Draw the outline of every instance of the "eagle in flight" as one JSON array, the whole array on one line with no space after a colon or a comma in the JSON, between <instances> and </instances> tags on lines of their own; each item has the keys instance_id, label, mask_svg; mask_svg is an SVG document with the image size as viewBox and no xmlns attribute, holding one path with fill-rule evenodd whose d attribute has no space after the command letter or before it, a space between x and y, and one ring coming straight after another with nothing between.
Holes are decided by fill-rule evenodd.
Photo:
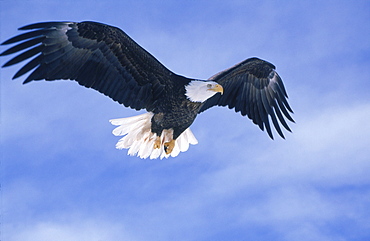
<instances>
[{"instance_id":1,"label":"eagle in flight","mask_svg":"<svg viewBox=\"0 0 370 241\"><path fill-rule=\"evenodd\" d=\"M18 43L0 54L2 56L22 52L4 64L3 67L10 66L30 58L34 57L15 74L13 80L33 70L22 83L26 83L36 80L75 80L81 85L98 91L125 106L138 110L145 109L147 113L132 117L109 120L112 124L118 126L112 131L115 136L123 136L115 146L119 149L129 149L128 154L151 159L175 156L189 149L189 144L197 144L197 140L189 128L198 114L214 106L226 106L248 117L262 130L266 129L269 136L273 139L270 120L280 136L284 138L280 125L291 131L285 119L294 122L289 112L293 112L287 101L288 97L284 85L273 64L257 58L249 58L213 76L207 80L192 79L174 73L163 65L119 28L96 22L88 21L84 22L45 22L28 25L18 29L28 31L2 43L2 45Z\"/></svg>"}]
</instances>

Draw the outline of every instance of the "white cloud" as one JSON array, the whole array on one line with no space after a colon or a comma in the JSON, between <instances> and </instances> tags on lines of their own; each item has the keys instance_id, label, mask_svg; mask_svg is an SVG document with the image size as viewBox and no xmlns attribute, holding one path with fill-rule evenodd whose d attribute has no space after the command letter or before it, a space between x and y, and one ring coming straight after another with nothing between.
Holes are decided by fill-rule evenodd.
<instances>
[{"instance_id":1,"label":"white cloud","mask_svg":"<svg viewBox=\"0 0 370 241\"><path fill-rule=\"evenodd\" d=\"M289 134L286 141L276 141L268 145L256 145L253 154L249 148L243 152L243 146L239 144L236 148L242 152L241 156L246 156L245 160L239 159L237 165L228 167L234 172L233 176L238 177L243 176L242 173L249 173L251 166L255 172L253 175L258 175L257 180L275 181L283 177L287 178L291 181L298 180L302 180L309 183L313 181L328 182L338 185L342 185L347 182L351 183L364 182L370 181L366 172L370 165L368 161L370 140L370 123L366 121L370 116L370 105L366 103L365 104L330 107L323 109L317 115L303 114L297 118L297 124L293 126L293 134ZM230 172L230 169L226 168L220 172ZM246 177L245 183L251 183L250 179Z\"/></svg>"},{"instance_id":2,"label":"white cloud","mask_svg":"<svg viewBox=\"0 0 370 241\"><path fill-rule=\"evenodd\" d=\"M64 218L66 219L60 222L54 221L43 221L30 224L22 224L25 226L19 227L8 227L7 231L3 237L10 241L51 241L49 240L58 241L97 241L120 240L128 240L136 241L140 240L128 232L127 232L126 228L116 223L103 221L101 220L77 219L73 215Z\"/></svg>"}]
</instances>

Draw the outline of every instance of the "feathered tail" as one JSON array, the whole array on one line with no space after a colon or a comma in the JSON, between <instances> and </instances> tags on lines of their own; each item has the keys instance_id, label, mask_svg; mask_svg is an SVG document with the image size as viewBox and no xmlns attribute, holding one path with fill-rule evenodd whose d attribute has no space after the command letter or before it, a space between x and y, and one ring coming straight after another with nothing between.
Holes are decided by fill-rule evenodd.
<instances>
[{"instance_id":1,"label":"feathered tail","mask_svg":"<svg viewBox=\"0 0 370 241\"><path fill-rule=\"evenodd\" d=\"M147 113L127 118L111 119L110 123L117 126L112 133L116 136L125 136L120 139L116 145L116 149L129 149L127 154L132 156L136 155L143 159L150 157L150 159L162 158L171 156L173 157L177 156L180 152L184 152L188 150L190 144L194 145L199 143L189 128L184 131L176 140L175 146L173 150L170 154L166 154L164 150L164 143L170 141L172 138L172 130L164 130L161 135L161 147L158 149L154 149L154 145L157 135L151 132L151 119L154 113Z\"/></svg>"}]
</instances>

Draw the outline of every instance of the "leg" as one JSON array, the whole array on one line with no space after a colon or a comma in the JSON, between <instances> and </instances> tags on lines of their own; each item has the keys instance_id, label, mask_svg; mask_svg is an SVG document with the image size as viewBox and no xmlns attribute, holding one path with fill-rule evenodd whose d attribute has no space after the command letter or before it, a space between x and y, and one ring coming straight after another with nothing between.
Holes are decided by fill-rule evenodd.
<instances>
[{"instance_id":1,"label":"leg","mask_svg":"<svg viewBox=\"0 0 370 241\"><path fill-rule=\"evenodd\" d=\"M172 151L175 146L175 140L172 139L171 141L167 142L164 143L164 149L166 153L167 154L171 154Z\"/></svg>"},{"instance_id":2,"label":"leg","mask_svg":"<svg viewBox=\"0 0 370 241\"><path fill-rule=\"evenodd\" d=\"M160 136L157 136L155 141L154 144L154 149L160 149L161 145L161 140Z\"/></svg>"}]
</instances>

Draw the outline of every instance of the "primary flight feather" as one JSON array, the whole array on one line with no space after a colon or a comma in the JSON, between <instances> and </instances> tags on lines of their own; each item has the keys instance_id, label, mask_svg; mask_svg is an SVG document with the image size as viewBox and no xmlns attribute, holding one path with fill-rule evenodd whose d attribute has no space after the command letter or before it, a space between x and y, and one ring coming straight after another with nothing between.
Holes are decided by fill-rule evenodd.
<instances>
[{"instance_id":1,"label":"primary flight feather","mask_svg":"<svg viewBox=\"0 0 370 241\"><path fill-rule=\"evenodd\" d=\"M111 120L111 124L119 126L112 131L114 135L123 136L115 146L120 149L129 149L128 154L151 159L175 156L189 148L189 144L197 144L197 140L189 128L198 114L207 109L214 106L227 106L249 118L263 130L265 129L271 138L273 137L270 123L270 119L278 134L284 138L279 122L286 130L291 131L285 119L294 122L289 113L293 112L287 101L287 93L280 77L275 70L275 66L258 58L250 58L206 80L191 79L174 73L168 69L149 53L141 47L119 28L95 22L45 22L25 26L19 29L28 31L23 34L16 36L2 43L2 45L17 44L0 54L0 57L24 51L5 63L3 67L14 65L27 59L34 57L15 74L13 78L17 78L33 70L23 82L27 83L36 80L45 80L49 81L63 79L76 80L79 84L89 88L93 88L123 105L137 110L145 109L147 113L132 117Z\"/></svg>"}]
</instances>

